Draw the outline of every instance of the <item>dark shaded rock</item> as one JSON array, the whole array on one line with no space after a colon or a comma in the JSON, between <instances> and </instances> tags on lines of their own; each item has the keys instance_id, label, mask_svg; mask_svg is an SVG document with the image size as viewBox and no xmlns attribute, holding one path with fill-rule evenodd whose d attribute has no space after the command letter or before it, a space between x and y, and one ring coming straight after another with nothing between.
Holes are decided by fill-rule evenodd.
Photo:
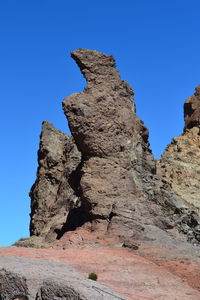
<instances>
[{"instance_id":1,"label":"dark shaded rock","mask_svg":"<svg viewBox=\"0 0 200 300\"><path fill-rule=\"evenodd\" d=\"M185 124L184 131L186 131L186 129L190 129L194 127L199 127L200 125L200 85L195 88L195 93L185 101L184 106L184 116Z\"/></svg>"},{"instance_id":2,"label":"dark shaded rock","mask_svg":"<svg viewBox=\"0 0 200 300\"><path fill-rule=\"evenodd\" d=\"M62 283L55 283L54 281L48 280L44 282L39 291L37 294L37 300L47 300L52 299L63 300L67 299L76 300L86 300L86 298L79 293L75 291L75 289L69 286L61 284Z\"/></svg>"},{"instance_id":3,"label":"dark shaded rock","mask_svg":"<svg viewBox=\"0 0 200 300\"><path fill-rule=\"evenodd\" d=\"M134 243L134 242L129 240L125 240L122 245L122 247L128 248L134 250L138 250L138 249L140 245L136 243Z\"/></svg>"},{"instance_id":4,"label":"dark shaded rock","mask_svg":"<svg viewBox=\"0 0 200 300\"><path fill-rule=\"evenodd\" d=\"M69 211L75 207L77 207L79 201L75 191L76 180L75 171L80 161L80 155L74 143L73 138L54 128L50 122L44 121L42 126L42 130L40 138L40 147L38 153L38 164L39 164L36 181L32 187L30 192L31 202L31 213L30 234L43 237L49 242L54 241L60 233L64 224L65 224Z\"/></svg>"},{"instance_id":5,"label":"dark shaded rock","mask_svg":"<svg viewBox=\"0 0 200 300\"><path fill-rule=\"evenodd\" d=\"M26 278L23 276L19 276L19 275L12 272L5 270L7 269L3 269L1 270L0 271L0 299L3 300L8 300L12 299L15 295L21 294L24 295L28 295L28 288L26 282Z\"/></svg>"}]
</instances>

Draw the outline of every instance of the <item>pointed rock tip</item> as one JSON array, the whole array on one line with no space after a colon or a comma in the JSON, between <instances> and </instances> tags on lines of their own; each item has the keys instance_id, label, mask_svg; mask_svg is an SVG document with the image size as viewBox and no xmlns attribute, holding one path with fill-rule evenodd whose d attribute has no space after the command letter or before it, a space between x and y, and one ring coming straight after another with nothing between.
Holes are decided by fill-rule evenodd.
<instances>
[{"instance_id":1,"label":"pointed rock tip","mask_svg":"<svg viewBox=\"0 0 200 300\"><path fill-rule=\"evenodd\" d=\"M63 133L63 132L57 129L53 124L54 123L49 122L51 121L46 120L42 122L42 132L45 133L43 132L54 131L59 132Z\"/></svg>"},{"instance_id":2,"label":"pointed rock tip","mask_svg":"<svg viewBox=\"0 0 200 300\"><path fill-rule=\"evenodd\" d=\"M51 128L55 129L54 125L49 121L48 120L44 120L42 123L42 131L46 129L50 128L53 129Z\"/></svg>"},{"instance_id":3,"label":"pointed rock tip","mask_svg":"<svg viewBox=\"0 0 200 300\"><path fill-rule=\"evenodd\" d=\"M195 89L195 90L194 94L187 99L184 104L184 116L185 124L184 131L186 131L186 129L190 129L194 127L200 127L200 85L198 85Z\"/></svg>"},{"instance_id":4,"label":"pointed rock tip","mask_svg":"<svg viewBox=\"0 0 200 300\"><path fill-rule=\"evenodd\" d=\"M114 57L111 55L107 55L96 50L90 50L81 48L72 52L71 51L71 56L76 62L81 70L87 69L91 71L92 72L96 73L96 70L101 66L111 68L115 68L115 66L116 66Z\"/></svg>"},{"instance_id":5,"label":"pointed rock tip","mask_svg":"<svg viewBox=\"0 0 200 300\"><path fill-rule=\"evenodd\" d=\"M200 85L198 85L195 89L195 93L194 94L195 96L199 96L200 94Z\"/></svg>"}]
</instances>

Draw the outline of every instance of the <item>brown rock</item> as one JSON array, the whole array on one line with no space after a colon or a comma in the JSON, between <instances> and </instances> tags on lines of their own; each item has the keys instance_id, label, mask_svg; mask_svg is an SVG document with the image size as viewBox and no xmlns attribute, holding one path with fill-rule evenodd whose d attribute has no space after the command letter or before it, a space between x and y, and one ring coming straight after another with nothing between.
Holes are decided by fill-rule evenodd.
<instances>
[{"instance_id":1,"label":"brown rock","mask_svg":"<svg viewBox=\"0 0 200 300\"><path fill-rule=\"evenodd\" d=\"M30 233L37 236L44 237L47 241L52 242L58 237L67 218L69 210L78 206L78 198L71 186L74 184L75 177L72 176L76 168L80 161L80 155L74 143L72 138L54 128L50 122L44 121L42 126L42 130L40 138L40 147L38 153L38 164L39 164L36 181L32 187L30 192L31 202L31 214Z\"/></svg>"},{"instance_id":2,"label":"brown rock","mask_svg":"<svg viewBox=\"0 0 200 300\"><path fill-rule=\"evenodd\" d=\"M177 205L183 206L182 200L174 198L167 180L155 174L155 162L149 149L148 136L148 131L136 115L132 90L127 83L121 80L118 72L115 68L115 61L112 57L93 50L80 49L71 53L88 83L83 93L74 94L65 99L63 103L63 108L68 120L70 128L76 144L82 155L82 162L80 166L80 195L82 219L78 226L85 224L88 230L96 233L100 239L104 239L108 243L124 242L130 239L130 246L135 240L150 239L160 242L164 238L168 240L167 230L171 230L175 226L181 227L185 214L191 217L192 211L187 207L186 211L177 210ZM81 239L78 244L83 245L85 239ZM180 224L176 223L176 218L181 219ZM64 240L71 235L65 234ZM97 237L93 235L95 242Z\"/></svg>"},{"instance_id":3,"label":"brown rock","mask_svg":"<svg viewBox=\"0 0 200 300\"><path fill-rule=\"evenodd\" d=\"M179 197L179 200L182 199L182 204L180 205L176 202L176 207L174 220L182 232L187 235L188 240L196 243L200 241L200 196L199 192L200 180L200 168L199 164L200 154L200 140L199 127L200 105L200 99L199 94L200 86L198 86L194 95L187 99L184 105L184 111L185 125L183 134L177 137L173 138L172 143L168 145L160 160L157 163L157 172L170 187L173 194ZM181 215L177 216L176 212L181 212Z\"/></svg>"},{"instance_id":4,"label":"brown rock","mask_svg":"<svg viewBox=\"0 0 200 300\"><path fill-rule=\"evenodd\" d=\"M179 234L178 230L185 234L188 239L197 242L200 238L200 220L198 215L190 205L185 202L183 196L172 189L172 184L165 172L165 160L157 162L157 173L154 159L149 148L148 137L148 131L141 120L136 115L133 96L133 91L127 83L120 79L119 73L115 68L115 62L113 57L94 50L80 49L72 52L71 56L75 60L86 79L87 85L83 92L74 94L64 100L63 107L66 116L75 142L81 154L81 158L71 138L49 126L49 122L45 125L42 133L39 154L39 160L38 177L31 191L32 202L31 221L31 234L44 237L45 241L54 242L54 246L64 248L73 246L84 247L84 245L111 245L120 243L131 246L146 240L152 240L157 245L163 242L170 245L186 238ZM195 127L189 131L196 139Z\"/></svg>"},{"instance_id":5,"label":"brown rock","mask_svg":"<svg viewBox=\"0 0 200 300\"><path fill-rule=\"evenodd\" d=\"M146 128L136 115L133 100L133 91L128 84L120 79L119 73L115 68L115 63L114 58L96 51L81 49L72 52L72 57L76 62L87 81L87 85L84 92L72 95L65 99L63 103L63 108L68 120L71 131L79 150L82 154L82 174L80 183L82 207L89 221L96 219L106 219L109 226L111 218L113 223L117 224L120 218L132 219L135 209L136 202L145 199L144 191L139 182L143 182L141 172L147 172L151 174L154 172L154 162L148 147L148 132Z\"/></svg>"},{"instance_id":6,"label":"brown rock","mask_svg":"<svg viewBox=\"0 0 200 300\"><path fill-rule=\"evenodd\" d=\"M128 299L192 299L200 299L199 286L200 273L199 252L200 231L199 200L198 188L200 171L198 162L200 153L199 128L199 87L194 95L185 102L185 132L168 146L157 166L149 148L148 131L136 115L133 99L133 92L127 83L120 79L113 57L92 50L80 49L71 53L88 82L84 92L71 95L62 103L74 139L55 129L51 123L44 121L40 142L37 179L31 190L31 237L19 242L14 246L35 247L53 246L54 249L29 249L12 247L0 249L0 264L4 269L0 271L0 298L5 299L11 298L14 292L29 294L32 299L111 299L115 298L124 299L105 287L82 278L70 266L74 265L86 278L91 271L97 273L99 282L118 292ZM45 259L61 260L61 264ZM17 256L29 257L28 260ZM79 150L75 147L74 140ZM188 240L197 245L192 245Z\"/></svg>"},{"instance_id":7,"label":"brown rock","mask_svg":"<svg viewBox=\"0 0 200 300\"><path fill-rule=\"evenodd\" d=\"M184 111L185 125L183 134L173 139L171 144L167 146L167 147L161 158L157 164L157 171L170 185L174 193L179 196L187 202L191 204L199 210L200 208L200 195L199 191L200 181L200 167L199 163L200 157L200 132L199 128L200 108L200 86L198 86L193 96L189 97L186 101L184 105Z\"/></svg>"},{"instance_id":8,"label":"brown rock","mask_svg":"<svg viewBox=\"0 0 200 300\"><path fill-rule=\"evenodd\" d=\"M190 129L194 127L199 127L200 123L200 85L195 88L195 93L185 101L184 106L184 116L185 124L184 131L186 131L186 129Z\"/></svg>"},{"instance_id":9,"label":"brown rock","mask_svg":"<svg viewBox=\"0 0 200 300\"><path fill-rule=\"evenodd\" d=\"M200 143L199 128L195 127L189 130L187 129L184 134L178 137L174 138L172 142L166 149L160 160L158 161L157 168L158 173L164 177L170 185L174 193L179 196L186 201L191 204L200 209L200 196L199 192L200 176L200 168L199 164L200 154Z\"/></svg>"}]
</instances>

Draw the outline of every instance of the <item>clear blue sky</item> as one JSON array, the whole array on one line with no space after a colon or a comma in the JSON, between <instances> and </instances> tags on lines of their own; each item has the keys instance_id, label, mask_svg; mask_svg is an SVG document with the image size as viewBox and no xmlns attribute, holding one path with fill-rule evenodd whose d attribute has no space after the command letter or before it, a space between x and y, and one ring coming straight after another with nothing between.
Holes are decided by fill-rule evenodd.
<instances>
[{"instance_id":1,"label":"clear blue sky","mask_svg":"<svg viewBox=\"0 0 200 300\"><path fill-rule=\"evenodd\" d=\"M199 16L200 6L200 0L99 0L78 0L74 1L62 0L6 0L0 2L0 61L1 141L0 154L1 164L0 183L1 187L0 232L0 244L8 245L21 238L29 235L29 223L30 201L28 196L29 190L34 181L37 167L37 152L42 120L49 120L59 129L68 133L67 123L62 111L61 104L62 99L71 93L82 91L85 82L76 65L70 57L70 51L80 48L95 49L115 56L118 68L121 72L122 79L128 81L135 91L135 100L139 117L144 120L150 131L151 148L157 158L174 136L181 134L183 126L183 101L194 92L194 88L200 83L200 20Z\"/></svg>"}]
</instances>

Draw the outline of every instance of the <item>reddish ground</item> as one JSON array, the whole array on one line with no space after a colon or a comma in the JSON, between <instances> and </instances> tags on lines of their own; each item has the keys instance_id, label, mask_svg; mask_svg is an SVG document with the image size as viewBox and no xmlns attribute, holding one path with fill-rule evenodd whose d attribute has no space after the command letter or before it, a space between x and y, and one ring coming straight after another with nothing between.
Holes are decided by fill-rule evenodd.
<instances>
[{"instance_id":1,"label":"reddish ground","mask_svg":"<svg viewBox=\"0 0 200 300\"><path fill-rule=\"evenodd\" d=\"M151 300L155 299L170 300L200 300L200 273L195 264L186 260L170 260L158 259L158 256L152 256L149 248L149 257L145 257L141 256L121 247L109 247L78 249L68 249L64 250L48 249L19 248L14 247L0 248L0 256L18 256L57 260L71 265L84 276L87 277L89 273L93 272L98 275L98 281L102 284L107 286L118 292L127 299L142 300ZM151 252L155 252L155 247Z\"/></svg>"}]
</instances>

